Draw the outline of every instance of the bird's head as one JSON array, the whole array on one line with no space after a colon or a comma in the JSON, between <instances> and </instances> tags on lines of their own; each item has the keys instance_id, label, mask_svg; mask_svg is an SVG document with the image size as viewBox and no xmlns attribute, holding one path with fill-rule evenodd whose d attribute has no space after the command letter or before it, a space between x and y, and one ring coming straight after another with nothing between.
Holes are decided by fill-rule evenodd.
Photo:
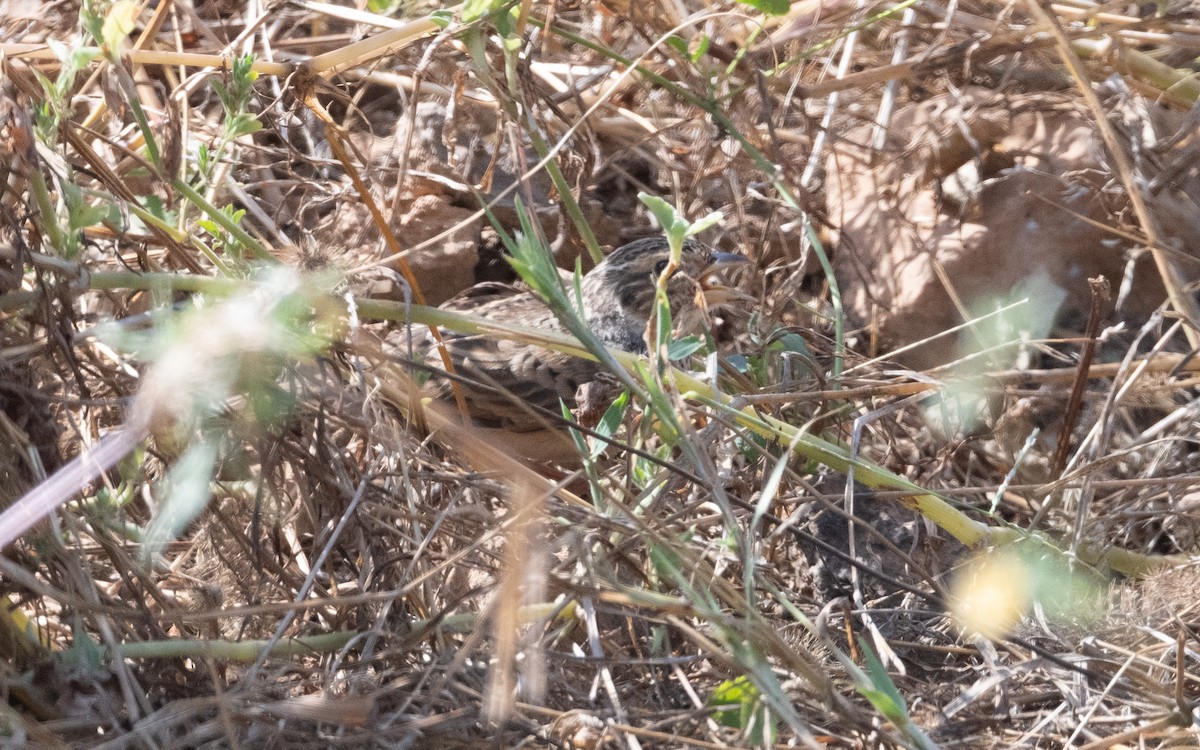
<instances>
[{"instance_id":1,"label":"bird's head","mask_svg":"<svg viewBox=\"0 0 1200 750\"><path fill-rule=\"evenodd\" d=\"M656 283L670 262L669 248L665 237L653 237L638 240L618 248L584 277L582 289L583 300L589 319L620 319L629 333L636 330L639 341L654 308ZM718 274L723 268L745 262L744 256L716 251L694 240L687 240L684 245L679 264L667 281L667 293L676 327L685 331L693 329L699 325L705 309L721 305L747 296L721 283ZM605 338L605 330L596 332Z\"/></svg>"}]
</instances>

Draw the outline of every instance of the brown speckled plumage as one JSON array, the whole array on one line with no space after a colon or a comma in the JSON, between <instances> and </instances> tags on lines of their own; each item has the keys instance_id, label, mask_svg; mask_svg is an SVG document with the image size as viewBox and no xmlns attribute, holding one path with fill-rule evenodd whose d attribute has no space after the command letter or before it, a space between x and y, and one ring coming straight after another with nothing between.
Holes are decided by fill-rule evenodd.
<instances>
[{"instance_id":1,"label":"brown speckled plumage","mask_svg":"<svg viewBox=\"0 0 1200 750\"><path fill-rule=\"evenodd\" d=\"M458 375L470 415L480 426L497 427L513 433L546 429L548 422L525 404L557 415L560 400L573 405L578 387L595 379L601 368L596 362L496 337L442 331L444 341ZM670 257L666 241L660 237L639 240L619 248L582 278L581 294L586 322L599 339L611 347L636 352L646 352L645 331L654 303L655 282ZM545 330L564 331L562 324L537 296L506 285L489 283L475 286L441 306L446 309ZM704 245L690 240L685 246L680 265L667 283L675 330L693 330L704 316L698 298L707 294L711 304L726 301L728 289L703 284L718 257ZM424 362L436 373L425 389L430 394L449 403L453 401L450 379L436 374L443 369L437 349L429 349Z\"/></svg>"}]
</instances>

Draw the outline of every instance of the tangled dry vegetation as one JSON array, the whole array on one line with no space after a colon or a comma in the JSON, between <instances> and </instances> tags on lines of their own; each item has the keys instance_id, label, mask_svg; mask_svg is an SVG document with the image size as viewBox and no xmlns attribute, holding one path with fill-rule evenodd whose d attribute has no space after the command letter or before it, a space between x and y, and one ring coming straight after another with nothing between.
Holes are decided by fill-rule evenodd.
<instances>
[{"instance_id":1,"label":"tangled dry vegetation","mask_svg":"<svg viewBox=\"0 0 1200 750\"><path fill-rule=\"evenodd\" d=\"M41 2L0 1L0 279L3 455L4 537L0 745L34 747L374 747L1079 746L1194 747L1199 678L1194 553L1198 538L1195 260L1200 247L1196 58L1200 19L1191 2L819 2L474 2L444 10L416 3ZM515 279L504 249L519 230L567 269L656 229L638 192L662 195L685 216L725 215L702 239L751 259L737 284L757 301L720 312L709 338L676 344L674 369L642 360L638 397L594 426L581 468L534 471L444 414L441 426L410 414L415 374L382 355L381 338L405 339L405 320L454 328L481 323L428 308L479 281ZM494 325L487 336L529 335Z\"/></svg>"}]
</instances>

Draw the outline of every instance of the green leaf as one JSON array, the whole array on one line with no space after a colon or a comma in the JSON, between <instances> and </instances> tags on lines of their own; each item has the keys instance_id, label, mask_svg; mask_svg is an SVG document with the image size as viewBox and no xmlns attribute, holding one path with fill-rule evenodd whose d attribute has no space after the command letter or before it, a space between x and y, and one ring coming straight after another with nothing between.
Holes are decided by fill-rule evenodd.
<instances>
[{"instance_id":1,"label":"green leaf","mask_svg":"<svg viewBox=\"0 0 1200 750\"><path fill-rule=\"evenodd\" d=\"M462 10L462 16L463 23L470 23L491 13L500 8L503 4L504 0L467 0L463 3Z\"/></svg>"},{"instance_id":2,"label":"green leaf","mask_svg":"<svg viewBox=\"0 0 1200 750\"><path fill-rule=\"evenodd\" d=\"M54 55L64 67L63 73L69 70L78 70L71 66L72 58L75 49L56 39L46 39L45 43ZM82 48L85 49L95 49L93 48Z\"/></svg>"},{"instance_id":3,"label":"green leaf","mask_svg":"<svg viewBox=\"0 0 1200 750\"><path fill-rule=\"evenodd\" d=\"M611 438L623 422L625 413L630 399L630 392L625 389L606 410L594 429L597 435L606 438ZM610 444L605 440L596 440L590 456L595 459L605 451Z\"/></svg>"},{"instance_id":4,"label":"green leaf","mask_svg":"<svg viewBox=\"0 0 1200 750\"><path fill-rule=\"evenodd\" d=\"M191 444L170 470L161 489L161 500L160 507L146 530L143 559L150 560L155 556L170 542L177 538L186 526L199 515L206 505L210 495L210 485L214 475L218 451L215 441L204 440Z\"/></svg>"},{"instance_id":5,"label":"green leaf","mask_svg":"<svg viewBox=\"0 0 1200 750\"><path fill-rule=\"evenodd\" d=\"M721 725L738 729L744 732L750 745L757 747L770 747L778 733L776 723L773 715L762 698L762 694L746 675L720 683L707 703L715 709L712 715L714 720ZM733 708L722 708L729 705Z\"/></svg>"},{"instance_id":6,"label":"green leaf","mask_svg":"<svg viewBox=\"0 0 1200 750\"><path fill-rule=\"evenodd\" d=\"M700 233L713 226L721 223L724 218L722 212L713 212L691 223L687 229L685 236L690 237Z\"/></svg>"},{"instance_id":7,"label":"green leaf","mask_svg":"<svg viewBox=\"0 0 1200 750\"><path fill-rule=\"evenodd\" d=\"M686 224L672 205L660 197L639 191L638 198L651 212L666 234L670 235L676 232L686 232Z\"/></svg>"},{"instance_id":8,"label":"green leaf","mask_svg":"<svg viewBox=\"0 0 1200 750\"><path fill-rule=\"evenodd\" d=\"M857 686L858 691L878 710L890 721L898 727L905 728L909 725L909 718L904 700L881 662L864 639L859 636L858 640L860 649L867 664L871 687Z\"/></svg>"},{"instance_id":9,"label":"green leaf","mask_svg":"<svg viewBox=\"0 0 1200 750\"><path fill-rule=\"evenodd\" d=\"M515 4L505 13L497 13L494 17L495 26L502 39L502 43L506 51L513 52L519 50L523 42L517 31L517 21L519 17L519 9Z\"/></svg>"},{"instance_id":10,"label":"green leaf","mask_svg":"<svg viewBox=\"0 0 1200 750\"><path fill-rule=\"evenodd\" d=\"M700 59L706 55L711 45L711 38L706 34L699 34L693 41L693 45L694 49L689 52L685 52L693 64L697 63Z\"/></svg>"},{"instance_id":11,"label":"green leaf","mask_svg":"<svg viewBox=\"0 0 1200 750\"><path fill-rule=\"evenodd\" d=\"M790 5L790 0L738 0L741 2L757 9L768 15L782 15L788 12Z\"/></svg>"},{"instance_id":12,"label":"green leaf","mask_svg":"<svg viewBox=\"0 0 1200 750\"><path fill-rule=\"evenodd\" d=\"M106 15L101 30L101 42L110 53L116 53L125 39L134 29L139 10L139 3L134 0L117 0Z\"/></svg>"},{"instance_id":13,"label":"green leaf","mask_svg":"<svg viewBox=\"0 0 1200 750\"><path fill-rule=\"evenodd\" d=\"M72 625L73 644L61 654L62 661L71 667L78 677L98 676L102 661L102 651L98 643L93 640L80 620L75 618Z\"/></svg>"},{"instance_id":14,"label":"green leaf","mask_svg":"<svg viewBox=\"0 0 1200 750\"><path fill-rule=\"evenodd\" d=\"M103 39L102 29L103 19L97 12L95 0L89 1L85 0L80 8L79 14L80 24L92 39L98 43L102 43Z\"/></svg>"},{"instance_id":15,"label":"green leaf","mask_svg":"<svg viewBox=\"0 0 1200 750\"><path fill-rule=\"evenodd\" d=\"M154 195L148 195L141 197L140 201L145 209L152 215L166 222L173 221L176 217L175 212L168 210L164 202L161 197Z\"/></svg>"},{"instance_id":16,"label":"green leaf","mask_svg":"<svg viewBox=\"0 0 1200 750\"><path fill-rule=\"evenodd\" d=\"M723 726L739 729L745 728L745 716L742 709L747 703L752 704L757 701L760 696L758 689L752 684L746 676L742 675L732 680L727 680L718 685L707 703L714 708L713 719ZM727 706L735 708L722 708Z\"/></svg>"},{"instance_id":17,"label":"green leaf","mask_svg":"<svg viewBox=\"0 0 1200 750\"><path fill-rule=\"evenodd\" d=\"M145 477L144 465L146 458L146 450L144 446L139 446L122 459L117 463L118 473L123 482L135 482L140 481Z\"/></svg>"},{"instance_id":18,"label":"green leaf","mask_svg":"<svg viewBox=\"0 0 1200 750\"><path fill-rule=\"evenodd\" d=\"M804 338L798 334L790 332L779 337L775 340L780 346L783 351L796 353L811 357L811 352Z\"/></svg>"},{"instance_id":19,"label":"green leaf","mask_svg":"<svg viewBox=\"0 0 1200 750\"><path fill-rule=\"evenodd\" d=\"M666 38L666 43L682 55L690 57L689 47L687 41L677 35L673 35Z\"/></svg>"},{"instance_id":20,"label":"green leaf","mask_svg":"<svg viewBox=\"0 0 1200 750\"><path fill-rule=\"evenodd\" d=\"M226 128L229 136L234 138L255 133L261 130L264 126L252 115L243 113L226 120Z\"/></svg>"},{"instance_id":21,"label":"green leaf","mask_svg":"<svg viewBox=\"0 0 1200 750\"><path fill-rule=\"evenodd\" d=\"M100 220L107 215L107 211L102 211L97 215L92 207L87 203L79 186L73 182L64 182L62 189L62 199L67 211L68 224L70 229L77 230L95 223L92 219Z\"/></svg>"},{"instance_id":22,"label":"green leaf","mask_svg":"<svg viewBox=\"0 0 1200 750\"><path fill-rule=\"evenodd\" d=\"M735 438L735 446L738 452L750 462L753 463L759 460L767 451L770 446L770 442L761 436L754 433L748 433L746 437L741 437Z\"/></svg>"},{"instance_id":23,"label":"green leaf","mask_svg":"<svg viewBox=\"0 0 1200 750\"><path fill-rule=\"evenodd\" d=\"M686 358L700 349L704 346L704 341L701 337L693 335L671 342L668 347L668 358L671 360L680 360Z\"/></svg>"},{"instance_id":24,"label":"green leaf","mask_svg":"<svg viewBox=\"0 0 1200 750\"><path fill-rule=\"evenodd\" d=\"M577 451L581 456L590 455L585 436L578 430L573 428L568 431ZM559 401L560 413L564 420L568 423L572 421L574 416L571 409L565 401L560 398Z\"/></svg>"},{"instance_id":25,"label":"green leaf","mask_svg":"<svg viewBox=\"0 0 1200 750\"><path fill-rule=\"evenodd\" d=\"M84 47L72 49L69 59L69 64L72 76L72 79L77 72L85 68L100 55L100 50L93 47ZM47 44L51 41L47 39Z\"/></svg>"},{"instance_id":26,"label":"green leaf","mask_svg":"<svg viewBox=\"0 0 1200 750\"><path fill-rule=\"evenodd\" d=\"M207 174L211 166L212 159L210 150L206 143L200 143L197 147L196 161L198 170L203 174Z\"/></svg>"},{"instance_id":27,"label":"green leaf","mask_svg":"<svg viewBox=\"0 0 1200 750\"><path fill-rule=\"evenodd\" d=\"M656 355L671 340L672 326L670 305L664 291L659 288L656 302L655 329L655 349ZM664 369L667 362L659 362L660 371Z\"/></svg>"},{"instance_id":28,"label":"green leaf","mask_svg":"<svg viewBox=\"0 0 1200 750\"><path fill-rule=\"evenodd\" d=\"M729 354L725 359L738 373L746 374L751 371L751 364L748 358L741 354Z\"/></svg>"},{"instance_id":29,"label":"green leaf","mask_svg":"<svg viewBox=\"0 0 1200 750\"><path fill-rule=\"evenodd\" d=\"M429 20L443 30L449 27L453 20L453 12L443 9L438 9L429 14Z\"/></svg>"},{"instance_id":30,"label":"green leaf","mask_svg":"<svg viewBox=\"0 0 1200 750\"><path fill-rule=\"evenodd\" d=\"M55 80L46 88L59 96L65 96L73 86L76 75L100 55L100 49L93 47L72 47L53 39L47 39L45 43L63 66Z\"/></svg>"},{"instance_id":31,"label":"green leaf","mask_svg":"<svg viewBox=\"0 0 1200 750\"><path fill-rule=\"evenodd\" d=\"M263 377L251 381L247 388L247 400L257 423L273 432L279 429L293 412L297 403L295 395L290 391L280 387L274 382Z\"/></svg>"}]
</instances>

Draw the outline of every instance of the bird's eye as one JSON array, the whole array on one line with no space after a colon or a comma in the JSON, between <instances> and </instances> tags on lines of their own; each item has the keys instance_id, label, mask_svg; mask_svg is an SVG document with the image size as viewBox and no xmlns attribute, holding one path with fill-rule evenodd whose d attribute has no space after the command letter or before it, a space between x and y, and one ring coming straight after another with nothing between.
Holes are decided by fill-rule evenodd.
<instances>
[{"instance_id":1,"label":"bird's eye","mask_svg":"<svg viewBox=\"0 0 1200 750\"><path fill-rule=\"evenodd\" d=\"M669 260L660 260L655 264L653 273L655 277L661 276L661 275L669 265Z\"/></svg>"}]
</instances>

